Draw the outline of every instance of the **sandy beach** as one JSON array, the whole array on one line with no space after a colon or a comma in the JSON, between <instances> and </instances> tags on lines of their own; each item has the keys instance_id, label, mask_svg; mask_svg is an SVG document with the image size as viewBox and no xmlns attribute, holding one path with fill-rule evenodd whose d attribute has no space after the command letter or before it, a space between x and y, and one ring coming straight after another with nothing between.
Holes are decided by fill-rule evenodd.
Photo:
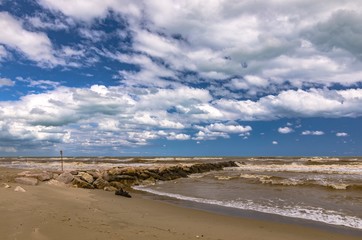
<instances>
[{"instance_id":1,"label":"sandy beach","mask_svg":"<svg viewBox=\"0 0 362 240\"><path fill-rule=\"evenodd\" d=\"M0 233L1 239L15 239L19 240L26 239L149 239L264 239L272 240L277 239L360 239L360 237L352 236L291 224L278 223L267 221L245 219L239 217L227 216L181 207L158 201L146 199L139 193L133 193L133 198L126 198L117 196L112 193L101 190L90 190L50 185L45 183L35 186L22 185L11 182L11 177L20 170L0 169ZM14 192L15 187L21 185L27 192ZM8 184L11 188L5 188L4 183Z\"/></svg>"}]
</instances>

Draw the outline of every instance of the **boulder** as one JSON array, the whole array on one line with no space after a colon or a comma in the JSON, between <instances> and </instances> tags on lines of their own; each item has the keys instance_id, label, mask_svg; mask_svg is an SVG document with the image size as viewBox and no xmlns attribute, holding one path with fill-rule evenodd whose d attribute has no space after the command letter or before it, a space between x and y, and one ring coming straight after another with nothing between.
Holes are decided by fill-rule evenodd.
<instances>
[{"instance_id":1,"label":"boulder","mask_svg":"<svg viewBox=\"0 0 362 240\"><path fill-rule=\"evenodd\" d=\"M53 175L52 173L46 172L42 172L40 173L36 173L29 175L29 176L37 178L40 181L47 181L51 179L52 179Z\"/></svg>"},{"instance_id":2,"label":"boulder","mask_svg":"<svg viewBox=\"0 0 362 240\"><path fill-rule=\"evenodd\" d=\"M36 178L40 181L46 181L52 179L53 175L52 173L44 171L42 172L34 172L28 171L24 171L20 173L18 173L19 176L26 177Z\"/></svg>"},{"instance_id":3,"label":"boulder","mask_svg":"<svg viewBox=\"0 0 362 240\"><path fill-rule=\"evenodd\" d=\"M78 171L74 170L69 172L73 175L78 175Z\"/></svg>"},{"instance_id":4,"label":"boulder","mask_svg":"<svg viewBox=\"0 0 362 240\"><path fill-rule=\"evenodd\" d=\"M60 174L56 179L57 181L62 182L66 184L68 184L72 182L74 178L75 177L71 174L72 173L67 172Z\"/></svg>"},{"instance_id":5,"label":"boulder","mask_svg":"<svg viewBox=\"0 0 362 240\"><path fill-rule=\"evenodd\" d=\"M112 181L116 181L131 180L137 180L137 178L133 176L125 175L114 175L116 176L112 176L111 179Z\"/></svg>"},{"instance_id":6,"label":"boulder","mask_svg":"<svg viewBox=\"0 0 362 240\"><path fill-rule=\"evenodd\" d=\"M78 176L74 176L74 178L72 182L73 185L80 188L94 189L94 186L87 182L83 180L79 177Z\"/></svg>"},{"instance_id":7,"label":"boulder","mask_svg":"<svg viewBox=\"0 0 362 240\"><path fill-rule=\"evenodd\" d=\"M26 177L17 177L19 178L15 178L15 182L22 184L35 186L36 185L38 184L38 180L36 178Z\"/></svg>"},{"instance_id":8,"label":"boulder","mask_svg":"<svg viewBox=\"0 0 362 240\"><path fill-rule=\"evenodd\" d=\"M3 187L6 188L11 188L11 186L5 183L3 183Z\"/></svg>"},{"instance_id":9,"label":"boulder","mask_svg":"<svg viewBox=\"0 0 362 240\"><path fill-rule=\"evenodd\" d=\"M101 177L101 173L100 172L95 170L90 170L92 171L87 171L87 173L91 175L94 179L99 179L97 178Z\"/></svg>"},{"instance_id":10,"label":"boulder","mask_svg":"<svg viewBox=\"0 0 362 240\"><path fill-rule=\"evenodd\" d=\"M26 192L26 190L19 186L18 186L13 190L16 192Z\"/></svg>"},{"instance_id":11,"label":"boulder","mask_svg":"<svg viewBox=\"0 0 362 240\"><path fill-rule=\"evenodd\" d=\"M131 195L126 191L125 191L121 188L119 189L115 192L115 195L121 196L129 198L131 198Z\"/></svg>"},{"instance_id":12,"label":"boulder","mask_svg":"<svg viewBox=\"0 0 362 240\"><path fill-rule=\"evenodd\" d=\"M79 177L83 180L91 184L91 182L92 184L94 180L93 176L86 172L78 172L78 175L77 176Z\"/></svg>"},{"instance_id":13,"label":"boulder","mask_svg":"<svg viewBox=\"0 0 362 240\"><path fill-rule=\"evenodd\" d=\"M110 186L110 183L109 182L104 180L102 177L98 177L93 183L93 186L98 189L104 189L106 187Z\"/></svg>"},{"instance_id":14,"label":"boulder","mask_svg":"<svg viewBox=\"0 0 362 240\"><path fill-rule=\"evenodd\" d=\"M117 188L115 189L119 189L125 187L125 185L123 183L115 181L114 181L110 182L110 184L111 186Z\"/></svg>"}]
</instances>

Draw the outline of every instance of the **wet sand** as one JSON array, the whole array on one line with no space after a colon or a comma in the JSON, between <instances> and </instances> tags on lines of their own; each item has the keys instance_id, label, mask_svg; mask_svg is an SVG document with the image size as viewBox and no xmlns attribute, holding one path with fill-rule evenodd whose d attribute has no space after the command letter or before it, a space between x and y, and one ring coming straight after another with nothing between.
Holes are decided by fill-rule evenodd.
<instances>
[{"instance_id":1,"label":"wet sand","mask_svg":"<svg viewBox=\"0 0 362 240\"><path fill-rule=\"evenodd\" d=\"M2 183L11 181L12 176L17 170L8 170L0 169L0 235L2 240L13 239L21 240L30 239L111 239L162 239L240 239L266 239L270 240L291 239L319 239L360 239L360 238L299 225L247 219L238 217L226 216L199 210L184 208L166 203L144 198L142 194L134 193L131 199L120 197L111 192L106 192L102 190L89 190L55 186L42 183L38 186L29 186L12 183L8 183L12 188L4 188ZM18 185L22 186L27 192L15 192L14 188Z\"/></svg>"}]
</instances>

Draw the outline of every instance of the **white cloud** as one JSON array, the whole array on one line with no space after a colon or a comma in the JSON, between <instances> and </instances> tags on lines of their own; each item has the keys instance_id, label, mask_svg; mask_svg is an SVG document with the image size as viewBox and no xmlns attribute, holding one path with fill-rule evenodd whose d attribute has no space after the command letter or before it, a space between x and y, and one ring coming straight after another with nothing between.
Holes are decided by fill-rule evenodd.
<instances>
[{"instance_id":1,"label":"white cloud","mask_svg":"<svg viewBox=\"0 0 362 240\"><path fill-rule=\"evenodd\" d=\"M61 19L56 19L52 20L50 19L44 14L45 15L41 15L29 17L26 18L28 23L30 23L34 28L38 29L42 29L61 30L65 30L69 29L69 24L70 26L71 22L69 19L68 22L66 22Z\"/></svg>"},{"instance_id":2,"label":"white cloud","mask_svg":"<svg viewBox=\"0 0 362 240\"><path fill-rule=\"evenodd\" d=\"M310 135L319 136L324 135L324 132L322 131L315 131L305 130L307 131L303 131L302 134L303 135Z\"/></svg>"},{"instance_id":3,"label":"white cloud","mask_svg":"<svg viewBox=\"0 0 362 240\"><path fill-rule=\"evenodd\" d=\"M230 120L269 120L287 117L355 117L362 116L362 109L359 107L362 103L362 89L335 90L321 89L311 89L307 91L301 90L289 90L280 92L277 96L271 95L263 97L256 101L246 100L239 101L230 99L222 99L214 101L214 106L225 116Z\"/></svg>"},{"instance_id":4,"label":"white cloud","mask_svg":"<svg viewBox=\"0 0 362 240\"><path fill-rule=\"evenodd\" d=\"M27 30L23 28L22 23L9 14L5 12L0 12L0 29L2 29L2 32L0 36L0 43L5 45L22 53L28 58L41 64L46 65L56 65L62 63L54 55L54 53L50 39L49 39L45 33L27 31Z\"/></svg>"},{"instance_id":5,"label":"white cloud","mask_svg":"<svg viewBox=\"0 0 362 240\"><path fill-rule=\"evenodd\" d=\"M220 123L214 123L216 124L211 124L205 127L208 131L213 131L231 133L244 133L249 132L253 129L249 126L233 125L227 125Z\"/></svg>"},{"instance_id":6,"label":"white cloud","mask_svg":"<svg viewBox=\"0 0 362 240\"><path fill-rule=\"evenodd\" d=\"M10 87L15 85L15 82L7 78L1 78L0 76L0 88L4 86L6 86Z\"/></svg>"},{"instance_id":7,"label":"white cloud","mask_svg":"<svg viewBox=\"0 0 362 240\"><path fill-rule=\"evenodd\" d=\"M350 86L362 80L361 61L355 61L355 58L362 59L359 43L361 31L360 23L362 7L353 0L344 1L343 7L338 0L332 0L322 4L311 0L292 2L266 1L213 1L206 4L202 1L189 0L177 2L171 0L159 2L153 1L108 0L100 2L96 0L75 0L70 2L65 0L37 0L41 5L51 10L58 11L71 18L90 23L95 19L108 17L110 12L121 15L128 25L127 34L132 34L131 50L141 55L123 61L138 65L142 69L138 72L120 72L129 85L164 86L185 80L179 73L184 71L197 73L193 81L198 81L202 78L210 82L217 81L230 81L222 86L232 91L245 90L245 96L256 96L263 93L277 93L287 81L292 87L312 86L316 84L328 86L335 83ZM102 33L84 27L80 33L95 40L99 39ZM161 60L164 64L155 63L151 58ZM162 78L171 78L173 81L163 81Z\"/></svg>"},{"instance_id":8,"label":"white cloud","mask_svg":"<svg viewBox=\"0 0 362 240\"><path fill-rule=\"evenodd\" d=\"M6 58L8 55L7 51L4 46L0 45L0 61Z\"/></svg>"},{"instance_id":9,"label":"white cloud","mask_svg":"<svg viewBox=\"0 0 362 240\"><path fill-rule=\"evenodd\" d=\"M191 137L189 135L185 134L178 134L172 133L166 138L169 140L189 140Z\"/></svg>"},{"instance_id":10,"label":"white cloud","mask_svg":"<svg viewBox=\"0 0 362 240\"><path fill-rule=\"evenodd\" d=\"M122 0L106 0L101 2L97 0L74 0L70 2L66 0L37 0L41 5L52 10L60 11L64 14L68 16L72 17L78 20L87 21L91 21L95 18L102 18L108 15L109 10L113 9L114 10L124 14L131 14L139 16L140 14L139 10L132 1Z\"/></svg>"},{"instance_id":11,"label":"white cloud","mask_svg":"<svg viewBox=\"0 0 362 240\"><path fill-rule=\"evenodd\" d=\"M282 134L287 134L293 132L293 129L289 127L280 127L279 129L278 127L278 132Z\"/></svg>"},{"instance_id":12,"label":"white cloud","mask_svg":"<svg viewBox=\"0 0 362 240\"><path fill-rule=\"evenodd\" d=\"M348 133L343 132L340 132L336 133L336 136L339 137L345 137L349 136Z\"/></svg>"},{"instance_id":13,"label":"white cloud","mask_svg":"<svg viewBox=\"0 0 362 240\"><path fill-rule=\"evenodd\" d=\"M272 141L273 146L274 145L277 145L278 143L278 141Z\"/></svg>"}]
</instances>

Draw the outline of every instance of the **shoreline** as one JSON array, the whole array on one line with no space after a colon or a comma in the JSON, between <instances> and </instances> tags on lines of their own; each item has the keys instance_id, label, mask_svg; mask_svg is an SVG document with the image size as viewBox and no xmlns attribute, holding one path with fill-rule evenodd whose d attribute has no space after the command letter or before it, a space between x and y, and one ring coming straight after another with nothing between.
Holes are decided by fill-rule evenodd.
<instances>
[{"instance_id":1,"label":"shoreline","mask_svg":"<svg viewBox=\"0 0 362 240\"><path fill-rule=\"evenodd\" d=\"M16 169L0 168L0 184L7 183L12 187L7 189L1 186L0 191L0 235L5 237L1 239L62 239L66 238L89 239L191 239L199 238L213 240L226 239L266 239L270 240L289 239L297 240L302 239L333 239L337 240L344 239L360 239L360 234L354 235L355 230L340 231L336 228L326 228L314 225L307 225L300 221L292 221L288 217L285 221L270 219L271 214L263 214L263 216L253 213L248 216L237 215L233 210L229 208L230 212L226 212L222 208L200 204L188 206L178 200L171 202L163 197L158 200L156 196L140 191L133 191L131 199L115 196L113 192L108 192L101 190L93 190L51 185L44 182L37 186L29 186L12 182L12 178L23 169ZM27 192L14 192L15 186L22 186Z\"/></svg>"},{"instance_id":2,"label":"shoreline","mask_svg":"<svg viewBox=\"0 0 362 240\"><path fill-rule=\"evenodd\" d=\"M195 202L187 200L183 200L172 198L171 197L158 195L147 192L143 192L142 190L135 190L140 192L147 199L158 201L162 203L166 203L183 208L198 210L220 215L236 217L248 220L248 219L253 220L267 221L279 224L288 224L304 226L308 228L325 231L354 236L362 237L362 229L358 229L340 225L329 224L322 222L294 217L283 216L281 215L261 212L252 210L248 210L240 209L224 206Z\"/></svg>"}]
</instances>

